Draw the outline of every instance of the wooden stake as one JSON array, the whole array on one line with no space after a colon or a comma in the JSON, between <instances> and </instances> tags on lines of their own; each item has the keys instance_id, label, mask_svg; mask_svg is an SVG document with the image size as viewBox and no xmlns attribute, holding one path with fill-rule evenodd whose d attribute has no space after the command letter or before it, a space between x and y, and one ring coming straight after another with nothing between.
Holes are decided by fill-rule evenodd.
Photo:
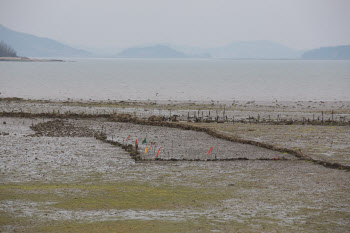
<instances>
[{"instance_id":1,"label":"wooden stake","mask_svg":"<svg viewBox=\"0 0 350 233\"><path fill-rule=\"evenodd\" d=\"M333 118L334 112L333 109L331 115L332 113L332 121L333 123Z\"/></svg>"}]
</instances>

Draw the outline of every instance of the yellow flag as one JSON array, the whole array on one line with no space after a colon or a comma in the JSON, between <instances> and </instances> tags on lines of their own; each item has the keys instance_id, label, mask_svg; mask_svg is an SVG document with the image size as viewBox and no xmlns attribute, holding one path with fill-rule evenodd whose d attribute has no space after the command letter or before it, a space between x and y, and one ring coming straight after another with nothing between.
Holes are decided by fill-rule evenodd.
<instances>
[{"instance_id":1,"label":"yellow flag","mask_svg":"<svg viewBox=\"0 0 350 233\"><path fill-rule=\"evenodd\" d=\"M144 153L146 154L148 152L148 148L146 146Z\"/></svg>"}]
</instances>

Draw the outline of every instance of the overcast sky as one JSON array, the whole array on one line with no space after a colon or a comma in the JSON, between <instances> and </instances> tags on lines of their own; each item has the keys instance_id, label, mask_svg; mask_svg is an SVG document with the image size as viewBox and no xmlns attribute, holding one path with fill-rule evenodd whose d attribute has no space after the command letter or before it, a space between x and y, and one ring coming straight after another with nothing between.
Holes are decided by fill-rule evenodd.
<instances>
[{"instance_id":1,"label":"overcast sky","mask_svg":"<svg viewBox=\"0 0 350 233\"><path fill-rule=\"evenodd\" d=\"M93 48L113 47L118 48L153 43L167 43L203 47L214 47L224 45L236 40L269 40L281 43L293 48L306 49L324 46L350 44L350 0L188 0L28 0L0 0L0 24L15 30L53 39L72 45L86 46Z\"/></svg>"}]
</instances>

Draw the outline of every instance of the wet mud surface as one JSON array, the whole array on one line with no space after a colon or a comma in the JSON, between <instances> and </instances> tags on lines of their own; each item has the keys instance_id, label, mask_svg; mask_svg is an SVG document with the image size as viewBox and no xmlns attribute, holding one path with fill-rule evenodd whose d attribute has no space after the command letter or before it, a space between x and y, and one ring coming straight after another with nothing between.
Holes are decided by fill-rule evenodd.
<instances>
[{"instance_id":1,"label":"wet mud surface","mask_svg":"<svg viewBox=\"0 0 350 233\"><path fill-rule=\"evenodd\" d=\"M37 132L36 136L40 136L61 137L93 137L95 133L95 132L87 127L81 127L66 120L52 120L48 122L39 123L31 126L31 130L32 129Z\"/></svg>"},{"instance_id":2,"label":"wet mud surface","mask_svg":"<svg viewBox=\"0 0 350 233\"><path fill-rule=\"evenodd\" d=\"M232 121L248 121L248 118L257 119L261 121L267 121L271 120L275 121L282 120L287 121L291 120L298 121L306 120L325 121L333 119L336 122L343 122L348 123L350 120L350 101L284 101L280 102L254 101L220 101L211 101L207 102L201 101L152 101L152 100L140 102L132 101L83 101L81 102L69 100L65 101L31 100L26 101L20 100L2 100L2 102L0 97L0 112L19 112L42 113L58 113L99 114L115 114L128 113L140 118L147 118L154 115L168 117L176 115L178 120L193 120L196 118L225 120Z\"/></svg>"},{"instance_id":3,"label":"wet mud surface","mask_svg":"<svg viewBox=\"0 0 350 233\"><path fill-rule=\"evenodd\" d=\"M126 152L120 148L112 146L95 139L86 129L74 133L67 128L73 129L71 124L65 122L63 129L52 132L51 130L62 123L58 121L48 121L44 123L40 120L8 118L0 118L7 125L1 125L1 130L9 133L9 136L2 136L0 149L1 159L0 168L6 175L2 176L2 182L21 182L44 181L49 182L56 181L71 182L86 178L98 172L107 172L115 167L118 162L120 167L124 164L134 163ZM31 124L38 121L37 128L47 125L45 133L39 134L30 129ZM56 136L38 136L47 134ZM88 134L84 137L83 132ZM104 158L99 157L102 153ZM73 127L75 129L82 129L77 127ZM47 122L54 122L48 125Z\"/></svg>"},{"instance_id":4,"label":"wet mud surface","mask_svg":"<svg viewBox=\"0 0 350 233\"><path fill-rule=\"evenodd\" d=\"M90 127L97 132L99 131L104 132L109 140L135 145L135 141L137 140L140 153L141 159L146 160L154 159L160 147L158 158L167 159L178 159L191 160L198 159L202 160L209 159L230 159L234 158L257 159L271 159L275 158L284 159L296 159L295 156L258 147L251 145L236 143L216 138L209 135L204 132L198 132L190 130L184 130L172 128L156 126L140 125L131 123L109 122L101 120L78 120L74 121L77 125L83 125L86 127ZM152 149L148 152L144 153L146 148L150 148L153 141ZM212 151L207 156L208 150L213 147Z\"/></svg>"},{"instance_id":5,"label":"wet mud surface","mask_svg":"<svg viewBox=\"0 0 350 233\"><path fill-rule=\"evenodd\" d=\"M214 138L204 133L177 129L112 122L101 120L78 120L56 121L39 119L1 118L0 132L6 132L0 136L0 165L1 179L0 199L1 232L21 231L34 232L48 232L60 228L61 232L78 231L82 229L80 224L102 224L99 229L110 221L114 224L126 221L129 227L141 220L145 227L150 220L159 228L163 224L169 227L168 231L207 232L217 231L222 232L242 231L255 232L313 232L350 232L350 172L328 168L301 160L296 160L293 156L249 145L242 145ZM120 148L93 138L95 131L105 133L108 139L123 142L130 133L128 141L131 145L138 138L140 152L154 140L156 149L162 147L159 157L170 158L206 158L207 150L213 145L212 155L222 158L240 156L251 160L223 161L210 162L202 161L179 161L175 162L153 161L155 150L146 154L140 153L143 157L152 161L134 161L127 152ZM260 157L272 158L276 156L284 157L290 160L252 160ZM36 133L30 126L38 126ZM148 143L142 144L144 137Z\"/></svg>"},{"instance_id":6,"label":"wet mud surface","mask_svg":"<svg viewBox=\"0 0 350 233\"><path fill-rule=\"evenodd\" d=\"M214 129L226 135L237 137L246 140L251 140L259 142L265 142L269 144L300 151L305 154L315 159L318 159L332 163L338 163L346 166L350 166L350 126L337 126L301 125L269 125L247 124L225 124L201 123L195 125Z\"/></svg>"}]
</instances>

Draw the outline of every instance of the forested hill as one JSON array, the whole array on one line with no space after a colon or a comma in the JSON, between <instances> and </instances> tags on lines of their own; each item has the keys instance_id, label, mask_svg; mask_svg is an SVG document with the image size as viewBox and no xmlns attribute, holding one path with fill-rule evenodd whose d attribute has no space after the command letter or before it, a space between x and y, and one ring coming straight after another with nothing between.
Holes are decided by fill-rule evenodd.
<instances>
[{"instance_id":1,"label":"forested hill","mask_svg":"<svg viewBox=\"0 0 350 233\"><path fill-rule=\"evenodd\" d=\"M325 47L320 48L307 51L302 55L302 58L305 59L325 60L350 60L350 45L345 45L345 46Z\"/></svg>"},{"instance_id":2,"label":"forested hill","mask_svg":"<svg viewBox=\"0 0 350 233\"><path fill-rule=\"evenodd\" d=\"M16 51L18 56L35 57L83 57L90 56L89 52L82 50L73 48L51 39L39 37L33 35L20 32L14 31L0 24L0 41L2 41L8 45Z\"/></svg>"}]
</instances>

